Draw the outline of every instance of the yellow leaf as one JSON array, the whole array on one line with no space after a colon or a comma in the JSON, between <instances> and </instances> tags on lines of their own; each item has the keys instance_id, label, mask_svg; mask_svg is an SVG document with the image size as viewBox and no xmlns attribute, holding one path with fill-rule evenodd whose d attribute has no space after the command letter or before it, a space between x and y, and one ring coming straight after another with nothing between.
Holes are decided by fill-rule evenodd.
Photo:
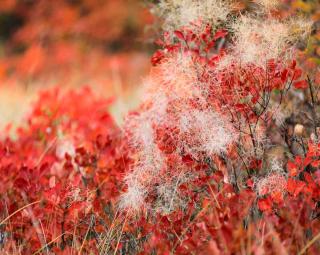
<instances>
[{"instance_id":1,"label":"yellow leaf","mask_svg":"<svg viewBox=\"0 0 320 255\"><path fill-rule=\"evenodd\" d=\"M312 10L312 6L310 4L306 3L301 0L298 0L296 1L292 4L293 8L299 9L305 12L310 12Z\"/></svg>"}]
</instances>

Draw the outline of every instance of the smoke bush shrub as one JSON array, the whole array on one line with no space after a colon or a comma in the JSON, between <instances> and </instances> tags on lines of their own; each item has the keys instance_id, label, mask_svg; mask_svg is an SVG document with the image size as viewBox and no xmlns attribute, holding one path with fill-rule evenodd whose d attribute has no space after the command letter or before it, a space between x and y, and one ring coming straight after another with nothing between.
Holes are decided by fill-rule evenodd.
<instances>
[{"instance_id":1,"label":"smoke bush shrub","mask_svg":"<svg viewBox=\"0 0 320 255\"><path fill-rule=\"evenodd\" d=\"M319 170L320 162L318 109L319 105L317 85L297 66L295 45L310 32L310 23L301 18L282 19L274 9L279 5L276 1L257 1L252 12L238 13L231 2L224 1L162 0L153 10L159 14L164 29L162 38L156 42L160 46L151 59L153 66L144 81L144 96L140 106L127 115L122 129L116 127L107 111L110 102L96 97L89 89L63 94L58 91L44 92L36 104L26 126L20 128L16 140L5 138L1 143L0 174L1 214L0 243L5 251L31 253L35 252L112 254L290 254L319 254ZM295 115L286 110L294 103L303 109ZM275 146L280 151L275 155L271 153Z\"/></svg>"},{"instance_id":2,"label":"smoke bush shrub","mask_svg":"<svg viewBox=\"0 0 320 255\"><path fill-rule=\"evenodd\" d=\"M279 252L283 254L306 249L304 245L309 238L304 234L289 234L299 225L302 229L306 227L313 233L317 233L317 225L306 219L312 215L317 215L317 197L303 193L310 187L310 194L318 193L317 178L308 172L293 178L277 163L267 162L269 152L275 141L269 132L279 132L285 148L289 149L290 157L301 157L292 150L292 142L297 141L306 153L306 141L285 130L287 117L281 117L279 111L294 89L303 90L310 87L312 94L312 80L306 81L295 60L295 45L309 35L311 23L299 17L285 20L273 15L272 11L279 3L259 1L256 12L236 16L228 3L205 1L162 1L154 10L159 13L164 25L163 39L156 41L162 49L158 50L152 58L153 67L145 83L145 97L140 108L128 116L125 126L128 141L132 152L133 160L126 178L127 191L120 197L121 208L127 217L139 217L132 230L142 221L150 235L146 235L147 242L143 246L144 252L188 254L240 254L242 249L247 253L262 254ZM307 199L308 203L299 204L300 199ZM315 252L318 248L314 246L309 252ZM243 249L240 242L247 242ZM296 218L295 223L289 222ZM271 239L276 234L276 240ZM297 247L291 246L297 242Z\"/></svg>"}]
</instances>

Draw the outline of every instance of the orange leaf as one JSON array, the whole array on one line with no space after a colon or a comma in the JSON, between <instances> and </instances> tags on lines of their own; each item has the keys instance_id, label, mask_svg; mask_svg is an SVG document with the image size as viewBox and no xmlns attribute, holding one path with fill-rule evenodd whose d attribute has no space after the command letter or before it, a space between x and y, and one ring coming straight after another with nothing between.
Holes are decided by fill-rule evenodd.
<instances>
[{"instance_id":1,"label":"orange leaf","mask_svg":"<svg viewBox=\"0 0 320 255\"><path fill-rule=\"evenodd\" d=\"M298 174L298 168L296 164L292 162L288 162L287 164L287 168L290 176L294 177L295 176Z\"/></svg>"},{"instance_id":2,"label":"orange leaf","mask_svg":"<svg viewBox=\"0 0 320 255\"><path fill-rule=\"evenodd\" d=\"M266 198L260 199L258 202L258 206L261 211L267 211L271 210L272 206L272 202L270 198L268 197Z\"/></svg>"}]
</instances>

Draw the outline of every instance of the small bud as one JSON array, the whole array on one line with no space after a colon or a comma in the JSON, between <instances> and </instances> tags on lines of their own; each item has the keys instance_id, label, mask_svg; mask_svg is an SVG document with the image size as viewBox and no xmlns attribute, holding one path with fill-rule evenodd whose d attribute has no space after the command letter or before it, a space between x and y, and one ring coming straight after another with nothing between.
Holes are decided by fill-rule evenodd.
<instances>
[{"instance_id":1,"label":"small bud","mask_svg":"<svg viewBox=\"0 0 320 255\"><path fill-rule=\"evenodd\" d=\"M294 134L297 136L302 136L302 135L304 131L304 126L301 124L296 124L294 128Z\"/></svg>"}]
</instances>

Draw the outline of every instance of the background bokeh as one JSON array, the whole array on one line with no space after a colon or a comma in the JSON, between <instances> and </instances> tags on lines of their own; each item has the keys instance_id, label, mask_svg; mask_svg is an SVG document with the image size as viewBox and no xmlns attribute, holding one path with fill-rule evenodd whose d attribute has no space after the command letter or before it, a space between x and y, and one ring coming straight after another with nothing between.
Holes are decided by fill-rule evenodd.
<instances>
[{"instance_id":1,"label":"background bokeh","mask_svg":"<svg viewBox=\"0 0 320 255\"><path fill-rule=\"evenodd\" d=\"M117 120L121 121L121 115L134 105L136 101L137 90L134 89L148 69L151 44L147 37L152 18L144 2L137 0L59 0L52 1L41 0L1 0L0 7L0 127L4 127L8 122L19 122L28 110L31 101L36 97L37 91L52 86L58 86L64 89L74 87L89 85L102 95L115 98L114 106L112 110Z\"/></svg>"}]
</instances>

